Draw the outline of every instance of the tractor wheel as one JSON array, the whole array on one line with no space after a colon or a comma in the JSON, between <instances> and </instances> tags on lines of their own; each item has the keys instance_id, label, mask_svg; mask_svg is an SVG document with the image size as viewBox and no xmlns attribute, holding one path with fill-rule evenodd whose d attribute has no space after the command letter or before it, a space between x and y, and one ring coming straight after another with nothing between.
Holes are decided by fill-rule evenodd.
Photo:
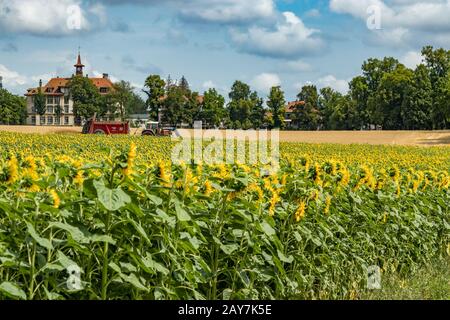
<instances>
[{"instance_id":1,"label":"tractor wheel","mask_svg":"<svg viewBox=\"0 0 450 320\"><path fill-rule=\"evenodd\" d=\"M94 134L99 135L104 135L105 133L105 131L101 129L98 129L94 131Z\"/></svg>"},{"instance_id":2,"label":"tractor wheel","mask_svg":"<svg viewBox=\"0 0 450 320\"><path fill-rule=\"evenodd\" d=\"M142 132L142 136L155 136L155 133L154 132L150 130L147 130Z\"/></svg>"}]
</instances>

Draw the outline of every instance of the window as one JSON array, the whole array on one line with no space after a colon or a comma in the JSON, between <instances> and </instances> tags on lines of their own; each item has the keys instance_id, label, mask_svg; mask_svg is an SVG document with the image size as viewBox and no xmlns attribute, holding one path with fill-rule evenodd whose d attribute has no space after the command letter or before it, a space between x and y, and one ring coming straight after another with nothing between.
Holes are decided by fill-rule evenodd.
<instances>
[{"instance_id":1,"label":"window","mask_svg":"<svg viewBox=\"0 0 450 320\"><path fill-rule=\"evenodd\" d=\"M108 93L108 88L104 87L101 87L100 89L100 93Z\"/></svg>"},{"instance_id":2,"label":"window","mask_svg":"<svg viewBox=\"0 0 450 320\"><path fill-rule=\"evenodd\" d=\"M59 105L60 103L60 97L54 97L54 104Z\"/></svg>"},{"instance_id":3,"label":"window","mask_svg":"<svg viewBox=\"0 0 450 320\"><path fill-rule=\"evenodd\" d=\"M32 116L31 118L31 122L34 126L36 123L36 116Z\"/></svg>"},{"instance_id":4,"label":"window","mask_svg":"<svg viewBox=\"0 0 450 320\"><path fill-rule=\"evenodd\" d=\"M66 105L64 107L64 113L68 114L69 112L69 107L70 106Z\"/></svg>"},{"instance_id":5,"label":"window","mask_svg":"<svg viewBox=\"0 0 450 320\"><path fill-rule=\"evenodd\" d=\"M40 119L40 124L43 125L45 124L45 116L42 116Z\"/></svg>"},{"instance_id":6,"label":"window","mask_svg":"<svg viewBox=\"0 0 450 320\"><path fill-rule=\"evenodd\" d=\"M65 96L64 99L64 103L65 105L69 105L70 97L69 96Z\"/></svg>"},{"instance_id":7,"label":"window","mask_svg":"<svg viewBox=\"0 0 450 320\"><path fill-rule=\"evenodd\" d=\"M47 124L49 125L53 125L53 118L54 117L50 116L48 117L47 118Z\"/></svg>"},{"instance_id":8,"label":"window","mask_svg":"<svg viewBox=\"0 0 450 320\"><path fill-rule=\"evenodd\" d=\"M53 96L49 96L48 98L47 96L47 104L53 104L54 101Z\"/></svg>"},{"instance_id":9,"label":"window","mask_svg":"<svg viewBox=\"0 0 450 320\"><path fill-rule=\"evenodd\" d=\"M34 113L36 113L36 107L33 105L31 108L31 112Z\"/></svg>"},{"instance_id":10,"label":"window","mask_svg":"<svg viewBox=\"0 0 450 320\"><path fill-rule=\"evenodd\" d=\"M49 114L53 113L54 109L53 106L47 106L47 113L51 113Z\"/></svg>"},{"instance_id":11,"label":"window","mask_svg":"<svg viewBox=\"0 0 450 320\"><path fill-rule=\"evenodd\" d=\"M60 117L55 117L55 125L60 125L61 119Z\"/></svg>"},{"instance_id":12,"label":"window","mask_svg":"<svg viewBox=\"0 0 450 320\"><path fill-rule=\"evenodd\" d=\"M69 124L69 118L70 117L66 116L64 118L64 124L67 125Z\"/></svg>"}]
</instances>

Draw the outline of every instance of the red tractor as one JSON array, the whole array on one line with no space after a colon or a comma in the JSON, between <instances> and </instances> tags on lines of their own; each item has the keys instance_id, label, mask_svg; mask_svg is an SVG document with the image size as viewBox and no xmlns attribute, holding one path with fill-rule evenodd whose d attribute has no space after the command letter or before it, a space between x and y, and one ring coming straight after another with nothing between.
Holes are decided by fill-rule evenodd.
<instances>
[{"instance_id":1,"label":"red tractor","mask_svg":"<svg viewBox=\"0 0 450 320\"><path fill-rule=\"evenodd\" d=\"M143 136L158 136L163 137L170 136L172 131L172 130L160 127L159 122L156 122L150 121L146 123L146 126L142 133Z\"/></svg>"},{"instance_id":2,"label":"red tractor","mask_svg":"<svg viewBox=\"0 0 450 320\"><path fill-rule=\"evenodd\" d=\"M83 127L82 134L104 134L108 135L125 134L130 134L130 127L129 122L110 122L96 121L96 114L94 117L86 122Z\"/></svg>"}]
</instances>

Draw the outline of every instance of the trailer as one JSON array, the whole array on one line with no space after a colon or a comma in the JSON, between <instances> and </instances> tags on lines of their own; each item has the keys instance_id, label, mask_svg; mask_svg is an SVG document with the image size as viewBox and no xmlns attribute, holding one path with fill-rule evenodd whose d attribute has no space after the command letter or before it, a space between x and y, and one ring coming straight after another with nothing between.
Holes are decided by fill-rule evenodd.
<instances>
[{"instance_id":1,"label":"trailer","mask_svg":"<svg viewBox=\"0 0 450 320\"><path fill-rule=\"evenodd\" d=\"M93 134L112 135L123 134L121 135L130 134L130 126L129 122L112 122L96 121L96 115L94 115L92 119L89 120L84 124L82 132L84 134Z\"/></svg>"}]
</instances>

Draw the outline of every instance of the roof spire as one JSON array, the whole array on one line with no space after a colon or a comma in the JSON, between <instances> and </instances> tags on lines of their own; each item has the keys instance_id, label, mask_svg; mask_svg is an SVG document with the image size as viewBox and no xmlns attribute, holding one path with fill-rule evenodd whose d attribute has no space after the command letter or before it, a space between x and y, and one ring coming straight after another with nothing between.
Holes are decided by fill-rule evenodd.
<instances>
[{"instance_id":1,"label":"roof spire","mask_svg":"<svg viewBox=\"0 0 450 320\"><path fill-rule=\"evenodd\" d=\"M77 63L74 65L76 69L76 75L83 75L83 68L86 66L82 64L81 59L80 48L79 46L78 51Z\"/></svg>"}]
</instances>

